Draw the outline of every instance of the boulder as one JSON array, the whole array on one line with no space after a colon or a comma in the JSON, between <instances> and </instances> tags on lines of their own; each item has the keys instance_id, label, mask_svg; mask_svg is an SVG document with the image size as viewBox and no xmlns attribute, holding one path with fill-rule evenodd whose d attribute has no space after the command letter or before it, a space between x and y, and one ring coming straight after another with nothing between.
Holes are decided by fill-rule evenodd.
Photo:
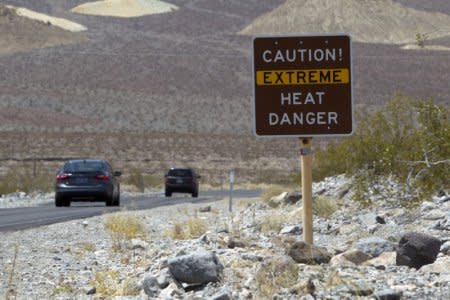
<instances>
[{"instance_id":1,"label":"boulder","mask_svg":"<svg viewBox=\"0 0 450 300\"><path fill-rule=\"evenodd\" d=\"M294 261L298 263L309 264L316 264L327 263L331 260L331 255L324 247L320 247L313 245L300 241L301 242L296 242L290 246L289 251L288 249L288 254Z\"/></svg>"},{"instance_id":2,"label":"boulder","mask_svg":"<svg viewBox=\"0 0 450 300\"><path fill-rule=\"evenodd\" d=\"M374 298L374 299L381 300L399 300L401 299L403 294L402 291L397 290L393 289L383 289L385 290L378 291L373 294Z\"/></svg>"},{"instance_id":3,"label":"boulder","mask_svg":"<svg viewBox=\"0 0 450 300\"><path fill-rule=\"evenodd\" d=\"M296 203L300 201L302 197L301 193L299 192L284 192L274 197L273 197L269 200L268 205L273 208L277 208L281 205L291 205Z\"/></svg>"},{"instance_id":4,"label":"boulder","mask_svg":"<svg viewBox=\"0 0 450 300\"><path fill-rule=\"evenodd\" d=\"M333 257L332 258L330 262L331 265L359 265L368 260L372 257L371 256L363 252L356 249L353 249L337 255Z\"/></svg>"},{"instance_id":5,"label":"boulder","mask_svg":"<svg viewBox=\"0 0 450 300\"><path fill-rule=\"evenodd\" d=\"M213 300L231 300L232 298L232 293L231 289L227 286L225 286L219 291L213 295L208 299Z\"/></svg>"},{"instance_id":6,"label":"boulder","mask_svg":"<svg viewBox=\"0 0 450 300\"><path fill-rule=\"evenodd\" d=\"M370 237L368 238L364 238L357 241L355 245L355 248L373 257L376 257L380 255L385 252L389 252L394 251L396 247L395 244L382 238L378 237Z\"/></svg>"},{"instance_id":7,"label":"boulder","mask_svg":"<svg viewBox=\"0 0 450 300\"><path fill-rule=\"evenodd\" d=\"M295 191L297 192L289 192L284 200L283 204L287 205L291 205L295 204L301 200L302 199L302 195L301 192Z\"/></svg>"},{"instance_id":8,"label":"boulder","mask_svg":"<svg viewBox=\"0 0 450 300\"><path fill-rule=\"evenodd\" d=\"M446 256L442 256L444 257L439 257L434 263L423 266L420 270L421 273L430 273L445 274L449 274L450 276L450 257Z\"/></svg>"},{"instance_id":9,"label":"boulder","mask_svg":"<svg viewBox=\"0 0 450 300\"><path fill-rule=\"evenodd\" d=\"M168 260L169 270L173 277L180 282L190 284L205 284L211 282L217 282L220 278L223 268L216 255L212 252L204 251L200 251L175 257Z\"/></svg>"},{"instance_id":10,"label":"boulder","mask_svg":"<svg viewBox=\"0 0 450 300\"><path fill-rule=\"evenodd\" d=\"M159 294L161 289L159 285L156 277L152 276L146 276L143 280L141 284L141 286L146 295L151 296L149 297L156 298Z\"/></svg>"},{"instance_id":11,"label":"boulder","mask_svg":"<svg viewBox=\"0 0 450 300\"><path fill-rule=\"evenodd\" d=\"M425 265L433 263L436 259L441 247L441 241L435 237L425 234L414 232L409 232L402 236L399 242L396 253L396 265L404 265L418 269Z\"/></svg>"},{"instance_id":12,"label":"boulder","mask_svg":"<svg viewBox=\"0 0 450 300\"><path fill-rule=\"evenodd\" d=\"M373 266L377 268L381 268L385 269L388 266L395 266L396 264L396 252L395 251L391 252L386 252L382 253L379 257L373 258L365 262L364 264L367 265Z\"/></svg>"}]
</instances>

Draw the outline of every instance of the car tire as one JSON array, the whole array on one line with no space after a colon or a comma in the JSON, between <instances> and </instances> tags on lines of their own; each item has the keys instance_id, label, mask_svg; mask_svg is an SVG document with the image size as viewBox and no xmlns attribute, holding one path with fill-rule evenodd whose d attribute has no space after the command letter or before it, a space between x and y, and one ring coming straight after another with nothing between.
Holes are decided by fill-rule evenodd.
<instances>
[{"instance_id":1,"label":"car tire","mask_svg":"<svg viewBox=\"0 0 450 300\"><path fill-rule=\"evenodd\" d=\"M198 192L196 189L193 193L192 191L192 197L197 198L198 196Z\"/></svg>"},{"instance_id":2,"label":"car tire","mask_svg":"<svg viewBox=\"0 0 450 300\"><path fill-rule=\"evenodd\" d=\"M114 200L113 205L114 206L120 206L120 193L118 193Z\"/></svg>"},{"instance_id":3,"label":"car tire","mask_svg":"<svg viewBox=\"0 0 450 300\"><path fill-rule=\"evenodd\" d=\"M64 199L59 195L55 195L55 205L56 207L60 207L64 206Z\"/></svg>"},{"instance_id":4,"label":"car tire","mask_svg":"<svg viewBox=\"0 0 450 300\"><path fill-rule=\"evenodd\" d=\"M110 196L112 197L107 197L105 202L106 206L113 206L114 202L114 196Z\"/></svg>"},{"instance_id":5,"label":"car tire","mask_svg":"<svg viewBox=\"0 0 450 300\"><path fill-rule=\"evenodd\" d=\"M166 189L165 192L165 197L171 197L172 196L172 192L170 190Z\"/></svg>"},{"instance_id":6,"label":"car tire","mask_svg":"<svg viewBox=\"0 0 450 300\"><path fill-rule=\"evenodd\" d=\"M69 198L65 198L64 200L63 198L62 204L63 202L63 206L68 207L70 207L71 203L71 200Z\"/></svg>"}]
</instances>

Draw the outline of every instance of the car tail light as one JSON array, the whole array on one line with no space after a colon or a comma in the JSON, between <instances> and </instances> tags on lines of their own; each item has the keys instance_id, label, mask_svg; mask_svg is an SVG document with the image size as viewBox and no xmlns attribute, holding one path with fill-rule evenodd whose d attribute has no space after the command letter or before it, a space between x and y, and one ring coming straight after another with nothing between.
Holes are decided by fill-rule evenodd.
<instances>
[{"instance_id":1,"label":"car tail light","mask_svg":"<svg viewBox=\"0 0 450 300\"><path fill-rule=\"evenodd\" d=\"M106 181L110 179L110 178L109 174L99 174L94 177L99 180Z\"/></svg>"},{"instance_id":2,"label":"car tail light","mask_svg":"<svg viewBox=\"0 0 450 300\"><path fill-rule=\"evenodd\" d=\"M62 174L58 174L56 177L56 181L63 181L69 179L70 175L71 174L63 173Z\"/></svg>"}]
</instances>

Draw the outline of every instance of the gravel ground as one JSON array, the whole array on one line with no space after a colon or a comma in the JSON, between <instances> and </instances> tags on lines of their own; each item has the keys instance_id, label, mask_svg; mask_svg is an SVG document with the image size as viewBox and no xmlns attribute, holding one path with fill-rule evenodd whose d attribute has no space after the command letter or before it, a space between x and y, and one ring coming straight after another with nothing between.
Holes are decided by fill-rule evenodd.
<instances>
[{"instance_id":1,"label":"gravel ground","mask_svg":"<svg viewBox=\"0 0 450 300\"><path fill-rule=\"evenodd\" d=\"M142 211L123 212L20 231L3 233L0 245L0 295L8 299L101 299L106 298L129 299L273 299L366 299L374 299L375 295L389 294L392 299L449 299L450 261L450 202L447 197L435 198L414 210L388 207L380 201L376 207L362 208L342 194L350 183L341 176L314 185L315 193L335 200L336 209L329 218L314 216L314 245L324 247L333 257L331 262L314 265L297 263L296 281L283 288L284 282L273 279L277 283L270 298L262 292L262 286L271 286L270 276L275 276L275 271L260 276L264 266L273 261L278 265L287 258L286 246L302 239L301 230L283 234L293 226L301 229L301 204L281 204L275 208L260 199L236 199L233 214L228 213L228 199L210 204L185 204ZM418 270L395 264L395 252L388 251L363 263L336 262L338 254L349 251L366 238L381 238L387 244L397 243L402 235L410 231L420 232L440 239L443 243L436 262ZM224 268L220 281L194 288L184 285L175 285L167 274L167 263L171 258L198 251L213 251ZM165 278L171 283L150 296L145 284L149 278ZM115 233L111 223L126 229L122 235ZM132 236L127 237L125 232L131 232L135 224L139 225ZM51 193L39 197L43 202L51 198ZM375 217L383 217L384 224L375 222ZM373 245L369 251L379 249Z\"/></svg>"}]
</instances>

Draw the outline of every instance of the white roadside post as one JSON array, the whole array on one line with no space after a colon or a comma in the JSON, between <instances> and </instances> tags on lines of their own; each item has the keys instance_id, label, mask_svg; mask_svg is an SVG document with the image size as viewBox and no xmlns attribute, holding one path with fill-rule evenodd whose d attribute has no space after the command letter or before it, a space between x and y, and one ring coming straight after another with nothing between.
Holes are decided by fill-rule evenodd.
<instances>
[{"instance_id":1,"label":"white roadside post","mask_svg":"<svg viewBox=\"0 0 450 300\"><path fill-rule=\"evenodd\" d=\"M230 184L229 199L229 211L231 214L232 210L232 196L233 192L234 176L234 171L230 171L230 177L229 175L230 180Z\"/></svg>"}]
</instances>

